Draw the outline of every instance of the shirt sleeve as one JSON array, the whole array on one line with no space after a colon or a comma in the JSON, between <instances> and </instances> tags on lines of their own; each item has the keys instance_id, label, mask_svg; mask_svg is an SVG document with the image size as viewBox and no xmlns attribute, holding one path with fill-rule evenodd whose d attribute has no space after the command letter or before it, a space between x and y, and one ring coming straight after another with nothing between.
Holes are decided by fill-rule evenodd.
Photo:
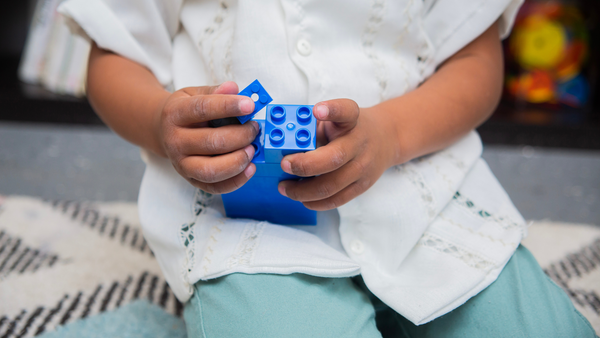
<instances>
[{"instance_id":1,"label":"shirt sleeve","mask_svg":"<svg viewBox=\"0 0 600 338\"><path fill-rule=\"evenodd\" d=\"M179 14L183 0L67 0L57 9L65 17L70 26L80 32L86 37L94 41L100 48L112 51L136 62L148 68L157 78L163 86L169 85L172 81L171 63L172 53L172 41L179 28Z\"/></svg>"},{"instance_id":2,"label":"shirt sleeve","mask_svg":"<svg viewBox=\"0 0 600 338\"><path fill-rule=\"evenodd\" d=\"M495 21L499 19L499 34L502 39L508 36L523 0L425 0L423 27L434 49L433 54L432 66L436 67L475 39L491 26Z\"/></svg>"}]
</instances>

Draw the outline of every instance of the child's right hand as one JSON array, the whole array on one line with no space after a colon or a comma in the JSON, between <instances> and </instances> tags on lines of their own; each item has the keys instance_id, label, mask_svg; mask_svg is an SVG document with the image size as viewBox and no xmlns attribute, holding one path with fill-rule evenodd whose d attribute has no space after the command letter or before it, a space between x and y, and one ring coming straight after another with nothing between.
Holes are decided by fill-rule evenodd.
<instances>
[{"instance_id":1,"label":"child's right hand","mask_svg":"<svg viewBox=\"0 0 600 338\"><path fill-rule=\"evenodd\" d=\"M252 177L256 170L255 164L251 163L255 151L251 143L259 132L259 125L254 121L241 125L228 125L213 129L208 126L209 121L222 118L247 115L254 111L254 103L249 97L237 95L239 87L233 82L225 82L219 86L211 87L190 87L179 90L167 97L160 109L155 122L155 134L166 155L171 161L178 173L194 186L210 193L227 193L238 189Z\"/></svg>"}]
</instances>

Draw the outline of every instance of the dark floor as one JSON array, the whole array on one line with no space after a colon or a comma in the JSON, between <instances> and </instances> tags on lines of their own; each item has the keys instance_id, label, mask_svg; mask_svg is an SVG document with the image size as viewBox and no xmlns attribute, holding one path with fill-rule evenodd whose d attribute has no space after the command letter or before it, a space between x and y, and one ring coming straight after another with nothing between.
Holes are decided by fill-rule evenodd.
<instances>
[{"instance_id":1,"label":"dark floor","mask_svg":"<svg viewBox=\"0 0 600 338\"><path fill-rule=\"evenodd\" d=\"M0 122L0 194L18 194L60 199L114 201L118 200L135 201L144 166L140 159L139 150L121 139L104 127L98 126L70 126ZM525 218L537 220L542 219L600 225L600 151L585 151L579 150L490 145L485 147L484 157Z\"/></svg>"}]
</instances>

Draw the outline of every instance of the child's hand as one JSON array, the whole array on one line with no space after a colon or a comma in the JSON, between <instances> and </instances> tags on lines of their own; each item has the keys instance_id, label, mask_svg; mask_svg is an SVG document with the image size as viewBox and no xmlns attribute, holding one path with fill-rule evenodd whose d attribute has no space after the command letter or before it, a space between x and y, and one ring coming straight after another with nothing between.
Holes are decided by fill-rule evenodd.
<instances>
[{"instance_id":1,"label":"child's hand","mask_svg":"<svg viewBox=\"0 0 600 338\"><path fill-rule=\"evenodd\" d=\"M295 200L301 201L309 208L319 210L331 209L344 204L368 189L382 174L389 167L445 148L457 141L484 121L492 114L501 97L503 73L502 49L498 34L498 22L476 39L445 61L434 74L416 89L398 97L383 102L371 108L359 109L355 102L348 100L336 100L319 103L313 109L315 116L320 120L318 134L325 137L330 143L311 152L286 156L281 164L284 171L301 176L322 175L298 182L288 181L280 182L279 192ZM322 108L328 108L329 114L321 117Z\"/></svg>"},{"instance_id":2,"label":"child's hand","mask_svg":"<svg viewBox=\"0 0 600 338\"><path fill-rule=\"evenodd\" d=\"M195 87L181 89L168 97L161 108L155 130L161 146L177 172L194 186L210 193L228 193L240 187L257 171L255 165L251 163L255 150L251 144L260 128L256 122L252 121L243 125L230 125L217 128L208 127L208 121L223 118L250 114L254 108L254 103L249 97L223 94L238 94L238 86L232 82L227 82L217 87Z\"/></svg>"},{"instance_id":3,"label":"child's hand","mask_svg":"<svg viewBox=\"0 0 600 338\"><path fill-rule=\"evenodd\" d=\"M382 115L374 108L360 108L353 100L339 99L322 102L314 106L313 113L318 120L317 132L318 140L327 144L314 151L289 155L282 160L281 167L285 172L303 177L320 176L299 181L284 181L279 184L279 193L301 202L308 208L315 210L326 210L335 208L346 203L371 187L387 168L393 165L398 158L394 125L386 122Z\"/></svg>"}]
</instances>

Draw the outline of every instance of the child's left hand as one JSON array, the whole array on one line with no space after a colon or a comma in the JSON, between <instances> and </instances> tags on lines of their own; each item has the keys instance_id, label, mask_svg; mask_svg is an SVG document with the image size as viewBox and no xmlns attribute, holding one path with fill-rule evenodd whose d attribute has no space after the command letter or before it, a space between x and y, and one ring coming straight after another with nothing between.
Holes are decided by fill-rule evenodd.
<instances>
[{"instance_id":1,"label":"child's left hand","mask_svg":"<svg viewBox=\"0 0 600 338\"><path fill-rule=\"evenodd\" d=\"M498 22L476 39L445 61L434 74L414 90L369 108L360 108L353 100L341 99L322 102L314 106L313 113L319 121L317 135L327 143L314 151L289 155L284 158L281 165L285 172L305 177L318 176L299 181L284 181L279 184L279 192L293 199L303 202L306 207L316 210L333 209L346 203L371 187L387 168L448 147L486 120L494 111L501 97L503 73L502 47L498 36Z\"/></svg>"},{"instance_id":2,"label":"child's left hand","mask_svg":"<svg viewBox=\"0 0 600 338\"><path fill-rule=\"evenodd\" d=\"M287 173L303 177L318 176L298 181L281 181L278 187L280 193L294 200L301 201L307 208L315 210L328 210L341 206L364 192L373 185L386 169L395 164L399 158L395 124L386 122L383 114L378 114L377 108L359 108L356 102L348 99L338 99L319 103L313 107L313 114L318 119L317 132L318 143L325 144L311 152L288 155L281 162L282 169Z\"/></svg>"}]
</instances>

